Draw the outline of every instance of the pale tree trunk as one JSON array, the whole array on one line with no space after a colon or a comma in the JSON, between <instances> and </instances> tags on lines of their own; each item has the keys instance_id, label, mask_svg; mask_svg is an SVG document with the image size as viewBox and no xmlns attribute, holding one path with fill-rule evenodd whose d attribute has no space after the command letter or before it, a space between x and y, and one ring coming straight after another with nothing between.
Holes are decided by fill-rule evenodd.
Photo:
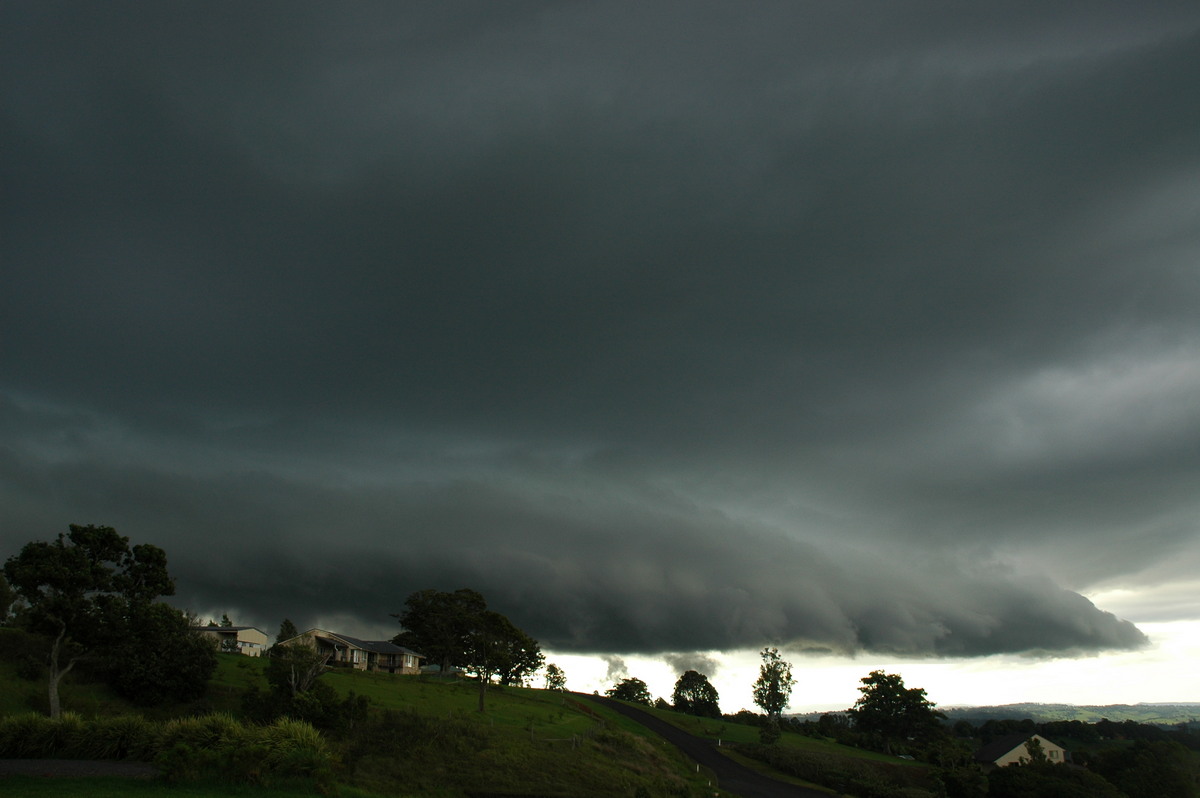
<instances>
[{"instance_id":1,"label":"pale tree trunk","mask_svg":"<svg viewBox=\"0 0 1200 798\"><path fill-rule=\"evenodd\" d=\"M61 708L59 690L59 685L62 679L72 668L77 661L73 657L64 669L59 669L59 655L60 649L67 628L63 625L51 648L49 668L48 696L49 702L50 717L56 719L61 716Z\"/></svg>"},{"instance_id":2,"label":"pale tree trunk","mask_svg":"<svg viewBox=\"0 0 1200 798\"><path fill-rule=\"evenodd\" d=\"M319 651L314 650L308 658L298 664L294 658L290 664L289 683L293 698L308 690L316 680L324 671L331 655L321 655Z\"/></svg>"}]
</instances>

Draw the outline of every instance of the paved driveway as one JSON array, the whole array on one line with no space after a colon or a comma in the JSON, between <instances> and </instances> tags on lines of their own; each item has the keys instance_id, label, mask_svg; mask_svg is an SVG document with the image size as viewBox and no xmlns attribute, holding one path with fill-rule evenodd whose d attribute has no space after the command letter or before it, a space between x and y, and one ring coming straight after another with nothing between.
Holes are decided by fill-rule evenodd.
<instances>
[{"instance_id":1,"label":"paved driveway","mask_svg":"<svg viewBox=\"0 0 1200 798\"><path fill-rule=\"evenodd\" d=\"M831 798L830 793L813 790L769 778L721 754L713 741L691 735L647 713L610 698L586 694L576 693L580 698L599 703L637 721L674 744L685 754L699 764L715 773L720 788L743 798Z\"/></svg>"}]
</instances>

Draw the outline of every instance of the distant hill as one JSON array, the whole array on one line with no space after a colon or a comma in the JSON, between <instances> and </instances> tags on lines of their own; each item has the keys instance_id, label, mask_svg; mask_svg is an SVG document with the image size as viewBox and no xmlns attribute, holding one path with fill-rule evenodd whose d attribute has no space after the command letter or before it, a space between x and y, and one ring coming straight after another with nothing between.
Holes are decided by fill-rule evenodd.
<instances>
[{"instance_id":1,"label":"distant hill","mask_svg":"<svg viewBox=\"0 0 1200 798\"><path fill-rule=\"evenodd\" d=\"M1028 718L1040 723L1063 720L1075 720L1092 723L1105 719L1116 722L1131 720L1138 723L1168 725L1183 723L1200 723L1200 702L1183 702L1179 703L1143 703L1132 705L1088 705L1021 703L996 706L958 707L938 706L939 710L946 714L949 723L966 720L977 725L989 720L1022 719ZM792 716L805 720L818 720L822 714L841 714L837 712L831 713L811 712Z\"/></svg>"},{"instance_id":2,"label":"distant hill","mask_svg":"<svg viewBox=\"0 0 1200 798\"><path fill-rule=\"evenodd\" d=\"M998 706L968 707L939 707L950 722L965 720L978 724L993 719L1031 719L1038 723L1063 720L1075 720L1092 723L1105 719L1116 722L1130 720L1138 723L1174 725L1180 723L1200 721L1200 703L1143 703L1132 705L1087 705L1020 703Z\"/></svg>"}]
</instances>

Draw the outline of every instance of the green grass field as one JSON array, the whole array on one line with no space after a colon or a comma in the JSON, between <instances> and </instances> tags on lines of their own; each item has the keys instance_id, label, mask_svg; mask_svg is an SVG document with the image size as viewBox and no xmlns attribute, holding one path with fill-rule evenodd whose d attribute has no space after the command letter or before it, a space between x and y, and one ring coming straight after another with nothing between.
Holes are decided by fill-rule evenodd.
<instances>
[{"instance_id":1,"label":"green grass field","mask_svg":"<svg viewBox=\"0 0 1200 798\"><path fill-rule=\"evenodd\" d=\"M707 794L707 774L699 773L675 748L636 722L585 699L534 688L488 687L485 713L478 712L478 685L473 682L334 669L321 678L342 696L365 696L374 710L397 710L421 718L422 736L406 740L401 756L358 756L338 777L356 790L342 795L424 795L459 796L476 793L601 796L634 794L641 786L651 793ZM222 653L205 699L197 702L142 710L113 695L104 685L67 678L62 689L64 709L86 718L137 713L156 720L221 711L239 717L242 699L248 688L265 688L265 660ZM103 788L124 795L258 795L283 798L300 793L247 787L195 784L172 786L126 780L54 780L50 793L30 779L8 779L5 795L104 796ZM0 662L0 716L45 710L45 680L21 679L13 662ZM697 718L668 711L648 711L692 734L733 743L757 743L759 729L723 721ZM807 751L896 763L896 758L850 748L825 740L784 733L780 745ZM762 771L763 763L747 763Z\"/></svg>"},{"instance_id":2,"label":"green grass field","mask_svg":"<svg viewBox=\"0 0 1200 798\"><path fill-rule=\"evenodd\" d=\"M556 692L530 688L488 687L485 713L478 712L478 686L474 682L332 670L321 677L340 694L365 696L374 710L398 710L418 732L402 732L400 748L388 753L358 753L339 772L339 783L354 786L339 793L346 796L456 796L490 794L610 796L636 794L640 788L652 794L711 795L707 782L674 748L632 721ZM88 718L137 713L156 719L218 711L237 716L246 689L266 686L263 659L221 654L207 697L200 702L141 710L113 696L104 685L81 682L69 675L62 688L64 710ZM103 796L107 794L192 796L242 794L271 798L310 793L202 783L178 785L117 779L58 779L48 782L14 777L4 781L4 795ZM20 678L13 663L0 661L0 716L45 710L45 681Z\"/></svg>"},{"instance_id":3,"label":"green grass field","mask_svg":"<svg viewBox=\"0 0 1200 798\"><path fill-rule=\"evenodd\" d=\"M696 717L665 710L642 708L657 717L695 736L732 743L758 743L760 730L756 727L733 723L722 720ZM828 739L811 737L785 732L779 740L779 745L813 752L848 756L886 763L922 767L919 763L903 760L895 756L845 746Z\"/></svg>"}]
</instances>

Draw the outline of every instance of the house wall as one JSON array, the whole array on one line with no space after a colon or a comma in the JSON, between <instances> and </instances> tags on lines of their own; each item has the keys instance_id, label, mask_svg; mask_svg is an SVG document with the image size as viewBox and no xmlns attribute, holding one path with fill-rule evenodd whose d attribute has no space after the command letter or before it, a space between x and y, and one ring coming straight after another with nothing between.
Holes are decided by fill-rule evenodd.
<instances>
[{"instance_id":1,"label":"house wall","mask_svg":"<svg viewBox=\"0 0 1200 798\"><path fill-rule=\"evenodd\" d=\"M251 656L262 656L269 644L269 640L268 635L257 629L249 628L247 629L239 630L237 634L239 649L243 654Z\"/></svg>"},{"instance_id":2,"label":"house wall","mask_svg":"<svg viewBox=\"0 0 1200 798\"><path fill-rule=\"evenodd\" d=\"M262 656L268 646L268 636L261 631L254 628L247 628L234 631L225 627L195 627L203 634L216 640L219 648L227 641L233 640L237 643L238 653L250 656Z\"/></svg>"},{"instance_id":3,"label":"house wall","mask_svg":"<svg viewBox=\"0 0 1200 798\"><path fill-rule=\"evenodd\" d=\"M996 760L995 764L1001 767L1031 760L1027 745L1023 743ZM1061 763L1065 761L1065 749L1038 735L1033 735L1033 738L1039 741L1049 763Z\"/></svg>"}]
</instances>

